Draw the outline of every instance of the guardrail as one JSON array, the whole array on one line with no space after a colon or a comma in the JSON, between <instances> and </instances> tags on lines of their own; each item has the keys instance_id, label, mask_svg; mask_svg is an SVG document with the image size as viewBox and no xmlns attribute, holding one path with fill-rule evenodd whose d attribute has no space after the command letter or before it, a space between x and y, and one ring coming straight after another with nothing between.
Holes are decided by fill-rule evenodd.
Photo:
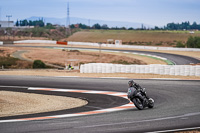
<instances>
[{"instance_id":1,"label":"guardrail","mask_svg":"<svg viewBox=\"0 0 200 133\"><path fill-rule=\"evenodd\" d=\"M23 40L19 41L14 41L14 44L21 43L41 43L52 44L56 44L57 42L58 41L45 40Z\"/></svg>"},{"instance_id":2,"label":"guardrail","mask_svg":"<svg viewBox=\"0 0 200 133\"><path fill-rule=\"evenodd\" d=\"M189 76L200 76L200 65L193 66L191 65L153 65L127 65L117 64L99 63L90 63L88 64L82 64L80 67L80 73L142 73L147 74L149 73L153 74L168 75L172 75Z\"/></svg>"}]
</instances>

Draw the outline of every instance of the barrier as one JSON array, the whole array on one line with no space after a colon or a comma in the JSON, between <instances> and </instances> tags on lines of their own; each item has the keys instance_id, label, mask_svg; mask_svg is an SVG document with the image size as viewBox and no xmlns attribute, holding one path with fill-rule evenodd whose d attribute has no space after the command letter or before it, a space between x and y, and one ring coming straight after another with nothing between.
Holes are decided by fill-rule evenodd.
<instances>
[{"instance_id":1,"label":"barrier","mask_svg":"<svg viewBox=\"0 0 200 133\"><path fill-rule=\"evenodd\" d=\"M101 63L90 63L88 64L82 64L80 67L80 72L83 73L142 73L149 74L147 73L166 75L174 75L179 76L177 75L184 76L200 76L200 65L193 66L191 65L153 65L125 65L119 64Z\"/></svg>"},{"instance_id":2,"label":"barrier","mask_svg":"<svg viewBox=\"0 0 200 133\"><path fill-rule=\"evenodd\" d=\"M0 41L0 45L3 45L3 42Z\"/></svg>"},{"instance_id":3,"label":"barrier","mask_svg":"<svg viewBox=\"0 0 200 133\"><path fill-rule=\"evenodd\" d=\"M63 42L57 41L57 44L66 45L67 45L67 42Z\"/></svg>"},{"instance_id":4,"label":"barrier","mask_svg":"<svg viewBox=\"0 0 200 133\"><path fill-rule=\"evenodd\" d=\"M165 50L180 51L200 51L200 49L196 48L182 48L166 47L162 47L146 46L140 46L134 45L136 46L130 45L132 46L128 45L121 45L105 44L101 44L102 47L111 47L124 48L128 48L141 49L156 50ZM73 42L69 41L68 44L73 45L82 45L95 46L99 46L99 45L98 43L82 42Z\"/></svg>"},{"instance_id":5,"label":"barrier","mask_svg":"<svg viewBox=\"0 0 200 133\"><path fill-rule=\"evenodd\" d=\"M42 44L40 43L47 44L57 44L57 41L45 40L22 40L20 41L14 41L14 44L21 43L37 43Z\"/></svg>"},{"instance_id":6,"label":"barrier","mask_svg":"<svg viewBox=\"0 0 200 133\"><path fill-rule=\"evenodd\" d=\"M196 48L182 48L166 47L162 47L146 46L140 46L134 45L136 46L130 45L132 46L128 45L122 45L106 44L101 44L102 47L109 47L114 48L112 47L121 48L127 48L142 49L157 50L165 50L180 51L200 51L200 49ZM82 45L95 46L99 47L99 43L82 42L73 42L69 41L67 42L63 42L47 40L23 40L19 41L14 41L14 44L19 43L40 43L55 44L61 44L66 45L68 44L73 45ZM1 46L1 41L0 44Z\"/></svg>"}]
</instances>

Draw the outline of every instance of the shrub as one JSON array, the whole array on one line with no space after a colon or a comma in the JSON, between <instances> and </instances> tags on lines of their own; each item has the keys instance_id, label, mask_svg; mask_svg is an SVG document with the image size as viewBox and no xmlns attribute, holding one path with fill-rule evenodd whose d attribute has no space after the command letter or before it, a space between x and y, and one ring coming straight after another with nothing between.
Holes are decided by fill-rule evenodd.
<instances>
[{"instance_id":1,"label":"shrub","mask_svg":"<svg viewBox=\"0 0 200 133\"><path fill-rule=\"evenodd\" d=\"M196 37L198 36L194 37L190 36L187 41L187 43L186 43L188 48L200 48L200 37Z\"/></svg>"},{"instance_id":2,"label":"shrub","mask_svg":"<svg viewBox=\"0 0 200 133\"><path fill-rule=\"evenodd\" d=\"M33 63L33 67L34 69L41 68L46 68L45 62L44 64L41 60L35 60Z\"/></svg>"},{"instance_id":3,"label":"shrub","mask_svg":"<svg viewBox=\"0 0 200 133\"><path fill-rule=\"evenodd\" d=\"M161 46L162 44L162 42L158 43L157 43L154 45Z\"/></svg>"},{"instance_id":4,"label":"shrub","mask_svg":"<svg viewBox=\"0 0 200 133\"><path fill-rule=\"evenodd\" d=\"M181 41L178 41L176 45L176 47L180 48L184 48L185 47L185 43L184 45Z\"/></svg>"}]
</instances>

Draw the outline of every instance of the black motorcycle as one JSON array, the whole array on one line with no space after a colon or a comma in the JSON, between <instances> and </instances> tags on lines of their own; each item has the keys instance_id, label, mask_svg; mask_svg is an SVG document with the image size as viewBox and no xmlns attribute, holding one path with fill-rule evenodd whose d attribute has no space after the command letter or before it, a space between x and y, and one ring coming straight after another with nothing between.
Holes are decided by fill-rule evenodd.
<instances>
[{"instance_id":1,"label":"black motorcycle","mask_svg":"<svg viewBox=\"0 0 200 133\"><path fill-rule=\"evenodd\" d=\"M145 88L142 88L138 90L136 88L132 87L130 87L129 89L128 87L128 92L127 94L128 98L132 101L137 108L137 109L142 110L146 107L151 108L155 107L154 106L154 100L151 98L147 98Z\"/></svg>"}]
</instances>

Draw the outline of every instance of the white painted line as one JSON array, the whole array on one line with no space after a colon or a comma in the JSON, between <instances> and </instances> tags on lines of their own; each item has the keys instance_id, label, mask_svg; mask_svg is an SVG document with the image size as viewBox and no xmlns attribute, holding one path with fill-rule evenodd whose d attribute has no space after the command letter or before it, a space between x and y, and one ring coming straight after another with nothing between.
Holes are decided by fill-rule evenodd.
<instances>
[{"instance_id":1,"label":"white painted line","mask_svg":"<svg viewBox=\"0 0 200 133\"><path fill-rule=\"evenodd\" d=\"M127 79L127 77L99 77L102 78L107 78L110 79L108 78L119 79Z\"/></svg>"},{"instance_id":2,"label":"white painted line","mask_svg":"<svg viewBox=\"0 0 200 133\"><path fill-rule=\"evenodd\" d=\"M200 129L200 127L194 127L192 128L188 128L178 129L166 130L160 131L146 132L147 133L158 133L171 132L183 131L190 130Z\"/></svg>"},{"instance_id":3,"label":"white painted line","mask_svg":"<svg viewBox=\"0 0 200 133\"><path fill-rule=\"evenodd\" d=\"M149 79L162 80L180 80L182 79L176 78L151 78Z\"/></svg>"},{"instance_id":4,"label":"white painted line","mask_svg":"<svg viewBox=\"0 0 200 133\"><path fill-rule=\"evenodd\" d=\"M81 76L57 76L55 77L64 78L76 78Z\"/></svg>"},{"instance_id":5,"label":"white painted line","mask_svg":"<svg viewBox=\"0 0 200 133\"><path fill-rule=\"evenodd\" d=\"M21 86L0 86L0 87L4 88L2 87L7 88L27 88L29 87Z\"/></svg>"}]
</instances>

